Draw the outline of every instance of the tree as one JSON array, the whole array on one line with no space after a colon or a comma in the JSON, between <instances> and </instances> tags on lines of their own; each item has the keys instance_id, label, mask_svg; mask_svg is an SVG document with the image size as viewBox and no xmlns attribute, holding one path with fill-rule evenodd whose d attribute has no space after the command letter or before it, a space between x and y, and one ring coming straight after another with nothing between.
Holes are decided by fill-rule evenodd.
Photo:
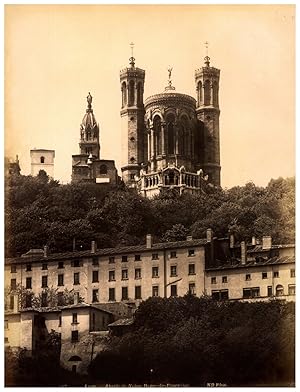
<instances>
[{"instance_id":1,"label":"tree","mask_svg":"<svg viewBox=\"0 0 300 392\"><path fill-rule=\"evenodd\" d=\"M164 235L162 237L162 241L165 242L170 242L181 241L185 240L188 233L188 230L181 224L175 224L177 225L173 225L171 229L166 231Z\"/></svg>"},{"instance_id":2,"label":"tree","mask_svg":"<svg viewBox=\"0 0 300 392\"><path fill-rule=\"evenodd\" d=\"M135 313L133 326L131 331L119 337L112 336L106 350L98 355L89 368L93 379L103 382L136 383L181 383L199 387L216 380L229 386L251 386L260 385L265 386L294 384L294 360L295 338L294 329L295 311L293 305L274 300L267 302L248 303L224 301L219 302L206 297L197 298L191 295L177 298L150 298L142 303ZM112 364L122 364L120 373L116 376L112 371Z\"/></svg>"}]
</instances>

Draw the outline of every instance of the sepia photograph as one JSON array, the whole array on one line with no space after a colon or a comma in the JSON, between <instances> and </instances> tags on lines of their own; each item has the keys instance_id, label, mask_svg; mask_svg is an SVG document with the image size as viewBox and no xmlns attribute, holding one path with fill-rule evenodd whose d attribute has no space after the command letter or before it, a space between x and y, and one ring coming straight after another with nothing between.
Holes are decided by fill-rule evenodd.
<instances>
[{"instance_id":1,"label":"sepia photograph","mask_svg":"<svg viewBox=\"0 0 300 392\"><path fill-rule=\"evenodd\" d=\"M295 5L291 4L189 4L4 4L4 180L4 383L6 387L206 387L295 387L295 309L296 287L295 256L295 93Z\"/></svg>"}]
</instances>

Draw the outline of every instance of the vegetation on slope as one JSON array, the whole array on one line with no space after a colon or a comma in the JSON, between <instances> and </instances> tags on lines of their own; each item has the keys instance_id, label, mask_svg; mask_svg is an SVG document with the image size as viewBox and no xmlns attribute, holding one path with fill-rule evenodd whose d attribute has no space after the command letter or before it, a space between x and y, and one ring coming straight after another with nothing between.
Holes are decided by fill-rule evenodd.
<instances>
[{"instance_id":1,"label":"vegetation on slope","mask_svg":"<svg viewBox=\"0 0 300 392\"><path fill-rule=\"evenodd\" d=\"M144 243L146 233L152 233L157 241L167 241L182 240L188 232L195 238L204 238L207 227L211 227L217 236L226 237L229 231L233 232L237 239L250 239L252 235L259 237L263 235L272 235L274 243L294 243L295 207L295 178L271 180L267 187L257 187L252 183L227 189L208 187L204 193L196 195L184 194L180 196L172 190L149 200L123 187L104 187L89 183L61 185L56 181L50 180L44 171L37 176L12 176L7 180L5 217L6 223L6 256L13 256L27 252L30 248L40 248L47 244L52 252L72 250L74 237L76 242L76 249L89 249L91 240L96 240L98 247L106 247Z\"/></svg>"}]
</instances>

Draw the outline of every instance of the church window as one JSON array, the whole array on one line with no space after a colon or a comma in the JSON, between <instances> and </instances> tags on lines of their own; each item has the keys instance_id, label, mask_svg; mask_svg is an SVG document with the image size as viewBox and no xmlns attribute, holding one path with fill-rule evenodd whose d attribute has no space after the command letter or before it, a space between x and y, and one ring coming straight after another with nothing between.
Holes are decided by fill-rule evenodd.
<instances>
[{"instance_id":1,"label":"church window","mask_svg":"<svg viewBox=\"0 0 300 392\"><path fill-rule=\"evenodd\" d=\"M124 82L123 81L121 90L122 92L122 107L126 106L127 104L127 92L126 83Z\"/></svg>"},{"instance_id":2,"label":"church window","mask_svg":"<svg viewBox=\"0 0 300 392\"><path fill-rule=\"evenodd\" d=\"M214 82L213 85L213 104L214 106L218 106L218 87L217 82Z\"/></svg>"},{"instance_id":3,"label":"church window","mask_svg":"<svg viewBox=\"0 0 300 392\"><path fill-rule=\"evenodd\" d=\"M162 141L161 124L161 120L159 116L155 116L153 123L154 127L154 131L156 136L156 147L157 155L161 155L162 153Z\"/></svg>"},{"instance_id":4,"label":"church window","mask_svg":"<svg viewBox=\"0 0 300 392\"><path fill-rule=\"evenodd\" d=\"M211 93L210 81L208 80L206 80L204 86L204 105L210 105Z\"/></svg>"},{"instance_id":5,"label":"church window","mask_svg":"<svg viewBox=\"0 0 300 392\"><path fill-rule=\"evenodd\" d=\"M130 158L131 163L134 163L135 162L135 158L133 157Z\"/></svg>"},{"instance_id":6,"label":"church window","mask_svg":"<svg viewBox=\"0 0 300 392\"><path fill-rule=\"evenodd\" d=\"M100 174L107 174L107 166L103 164L103 165L100 166Z\"/></svg>"},{"instance_id":7,"label":"church window","mask_svg":"<svg viewBox=\"0 0 300 392\"><path fill-rule=\"evenodd\" d=\"M179 130L179 154L184 155L185 153L185 129L183 124L181 124Z\"/></svg>"},{"instance_id":8,"label":"church window","mask_svg":"<svg viewBox=\"0 0 300 392\"><path fill-rule=\"evenodd\" d=\"M203 102L203 96L202 83L200 80L197 85L197 89L198 103L199 105L203 103L202 100Z\"/></svg>"},{"instance_id":9,"label":"church window","mask_svg":"<svg viewBox=\"0 0 300 392\"><path fill-rule=\"evenodd\" d=\"M174 149L175 145L174 141L175 137L174 130L174 116L169 116L167 119L167 125L168 143L168 153L170 154L174 154Z\"/></svg>"},{"instance_id":10,"label":"church window","mask_svg":"<svg viewBox=\"0 0 300 392\"><path fill-rule=\"evenodd\" d=\"M45 158L46 157L42 156L40 158L40 163L43 163L41 164L45 163Z\"/></svg>"},{"instance_id":11,"label":"church window","mask_svg":"<svg viewBox=\"0 0 300 392\"><path fill-rule=\"evenodd\" d=\"M132 136L130 139L131 142L134 142L135 140L134 136L133 138Z\"/></svg>"},{"instance_id":12,"label":"church window","mask_svg":"<svg viewBox=\"0 0 300 392\"><path fill-rule=\"evenodd\" d=\"M129 95L128 104L129 106L133 106L134 104L134 82L132 79L129 83Z\"/></svg>"},{"instance_id":13,"label":"church window","mask_svg":"<svg viewBox=\"0 0 300 392\"><path fill-rule=\"evenodd\" d=\"M137 90L137 104L140 105L142 104L142 83L140 83L142 82L138 83Z\"/></svg>"}]
</instances>

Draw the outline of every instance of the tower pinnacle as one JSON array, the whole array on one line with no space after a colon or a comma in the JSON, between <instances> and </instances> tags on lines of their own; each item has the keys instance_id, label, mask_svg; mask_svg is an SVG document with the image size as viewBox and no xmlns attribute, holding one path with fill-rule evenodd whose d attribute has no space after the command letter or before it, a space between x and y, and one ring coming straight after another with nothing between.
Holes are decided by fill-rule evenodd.
<instances>
[{"instance_id":1,"label":"tower pinnacle","mask_svg":"<svg viewBox=\"0 0 300 392\"><path fill-rule=\"evenodd\" d=\"M206 50L206 55L204 59L205 60L205 64L208 68L210 65L210 57L208 55L208 46L209 44L206 40L205 44Z\"/></svg>"},{"instance_id":2,"label":"tower pinnacle","mask_svg":"<svg viewBox=\"0 0 300 392\"><path fill-rule=\"evenodd\" d=\"M87 111L92 111L92 97L89 91L87 98L87 100L88 106Z\"/></svg>"},{"instance_id":3,"label":"tower pinnacle","mask_svg":"<svg viewBox=\"0 0 300 392\"><path fill-rule=\"evenodd\" d=\"M131 56L129 60L131 67L134 68L135 64L135 58L133 56L134 43L132 42L130 43L131 51Z\"/></svg>"}]
</instances>

